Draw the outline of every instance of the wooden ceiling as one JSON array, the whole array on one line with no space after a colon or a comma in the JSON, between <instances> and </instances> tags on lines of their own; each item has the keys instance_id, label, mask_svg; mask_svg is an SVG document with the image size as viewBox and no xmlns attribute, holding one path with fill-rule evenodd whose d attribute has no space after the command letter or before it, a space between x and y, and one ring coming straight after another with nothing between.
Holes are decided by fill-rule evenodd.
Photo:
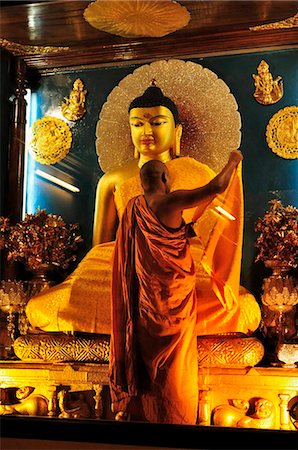
<instances>
[{"instance_id":1,"label":"wooden ceiling","mask_svg":"<svg viewBox=\"0 0 298 450\"><path fill-rule=\"evenodd\" d=\"M0 38L22 45L16 49L5 44L7 50L20 55L29 66L39 70L90 65L96 65L175 57L188 57L220 52L245 51L252 49L298 45L298 36L297 19L294 27L282 29L251 31L250 27L281 21L297 15L298 9L298 1L199 1L178 1L189 10L191 20L186 27L161 38L125 38L97 30L87 23L82 14L90 2L86 1L55 0L36 2L15 2L1 1L0 18ZM44 46L57 47L69 47L69 49L55 49L45 52ZM39 46L34 51L29 46Z\"/></svg>"}]
</instances>

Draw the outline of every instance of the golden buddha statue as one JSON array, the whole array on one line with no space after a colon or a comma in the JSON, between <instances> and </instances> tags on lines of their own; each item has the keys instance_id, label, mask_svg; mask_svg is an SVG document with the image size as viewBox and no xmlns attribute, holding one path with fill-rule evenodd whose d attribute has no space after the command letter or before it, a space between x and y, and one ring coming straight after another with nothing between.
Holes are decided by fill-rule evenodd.
<instances>
[{"instance_id":1,"label":"golden buddha statue","mask_svg":"<svg viewBox=\"0 0 298 450\"><path fill-rule=\"evenodd\" d=\"M129 124L131 137L134 147L134 160L128 162L115 169L107 171L100 180L97 188L94 221L93 246L72 274L63 282L29 300L26 311L31 325L50 332L60 331L110 334L110 299L111 265L115 237L119 220L129 199L142 192L139 176L139 168L148 160L157 159L167 164L171 177L172 189L190 189L208 183L216 174L211 168L191 157L179 157L182 126L179 122L177 107L171 99L165 96L157 86L150 86L143 94L132 101L129 107ZM191 239L191 248L196 267L199 310L197 325L197 335L231 332L252 333L258 326L261 318L259 306L253 296L244 288L240 286L240 275L243 223L243 204L240 166L238 172L228 189L221 198L214 201L200 216L195 226L197 236ZM186 222L193 221L195 209L190 209L185 212L184 218Z\"/></svg>"}]
</instances>

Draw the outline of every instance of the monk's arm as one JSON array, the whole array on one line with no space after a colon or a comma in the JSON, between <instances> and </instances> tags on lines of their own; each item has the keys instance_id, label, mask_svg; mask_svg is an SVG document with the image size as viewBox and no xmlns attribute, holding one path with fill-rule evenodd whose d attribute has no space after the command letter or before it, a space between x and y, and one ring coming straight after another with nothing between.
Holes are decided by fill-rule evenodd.
<instances>
[{"instance_id":1,"label":"monk's arm","mask_svg":"<svg viewBox=\"0 0 298 450\"><path fill-rule=\"evenodd\" d=\"M194 207L207 200L211 200L217 195L225 191L239 162L243 159L241 152L236 150L232 151L228 162L219 174L212 179L209 183L201 187L191 190L178 190L171 193L164 197L162 207L168 210L177 211L182 211L185 209Z\"/></svg>"}]
</instances>

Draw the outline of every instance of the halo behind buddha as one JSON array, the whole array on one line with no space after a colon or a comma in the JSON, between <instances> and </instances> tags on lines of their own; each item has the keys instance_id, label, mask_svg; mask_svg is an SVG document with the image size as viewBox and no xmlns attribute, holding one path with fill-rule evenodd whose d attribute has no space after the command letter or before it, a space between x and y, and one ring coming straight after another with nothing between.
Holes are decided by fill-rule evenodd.
<instances>
[{"instance_id":1,"label":"halo behind buddha","mask_svg":"<svg viewBox=\"0 0 298 450\"><path fill-rule=\"evenodd\" d=\"M141 66L124 78L120 82L111 92L101 110L96 131L96 147L100 166L104 172L114 169L133 159L133 145L131 141L128 117L128 108L133 99L142 95L154 79L165 95L174 101L178 109L180 121L183 127L181 146L181 156L191 156L208 165L217 173L227 161L231 150L239 148L241 139L241 121L237 103L228 86L213 72L194 62L172 59L158 61Z\"/></svg>"}]
</instances>

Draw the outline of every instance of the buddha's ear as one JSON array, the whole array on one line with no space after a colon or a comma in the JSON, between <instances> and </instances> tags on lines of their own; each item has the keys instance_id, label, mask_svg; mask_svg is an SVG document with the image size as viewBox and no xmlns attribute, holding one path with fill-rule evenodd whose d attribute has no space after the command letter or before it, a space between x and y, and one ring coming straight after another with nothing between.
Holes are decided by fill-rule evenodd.
<instances>
[{"instance_id":1,"label":"buddha's ear","mask_svg":"<svg viewBox=\"0 0 298 450\"><path fill-rule=\"evenodd\" d=\"M138 150L135 146L134 148L134 159L139 159L140 155Z\"/></svg>"},{"instance_id":2,"label":"buddha's ear","mask_svg":"<svg viewBox=\"0 0 298 450\"><path fill-rule=\"evenodd\" d=\"M182 134L182 125L180 124L178 124L175 129L175 137L173 145L173 155L177 157L181 156L180 155L180 145Z\"/></svg>"}]
</instances>

